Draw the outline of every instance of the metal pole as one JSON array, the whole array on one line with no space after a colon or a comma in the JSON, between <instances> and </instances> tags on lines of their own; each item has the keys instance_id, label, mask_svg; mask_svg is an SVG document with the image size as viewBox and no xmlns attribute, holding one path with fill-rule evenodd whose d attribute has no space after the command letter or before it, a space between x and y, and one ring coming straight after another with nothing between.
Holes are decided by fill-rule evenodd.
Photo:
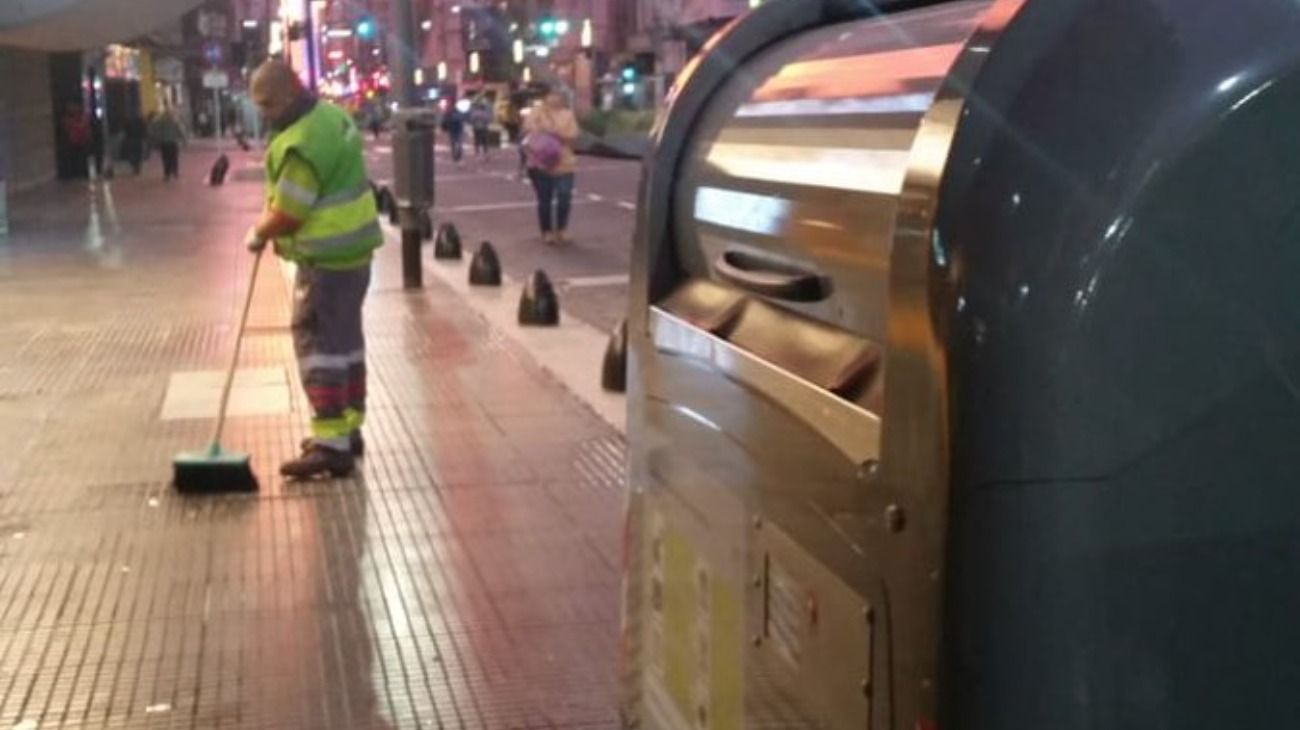
<instances>
[{"instance_id":1,"label":"metal pole","mask_svg":"<svg viewBox=\"0 0 1300 730\"><path fill-rule=\"evenodd\" d=\"M9 232L9 228L7 208L7 182L9 175L7 123L7 110L5 101L0 98L0 245L2 245Z\"/></svg>"},{"instance_id":2,"label":"metal pole","mask_svg":"<svg viewBox=\"0 0 1300 730\"><path fill-rule=\"evenodd\" d=\"M395 116L394 143L394 167L405 163L398 159L397 152L401 145L397 144L397 135L407 135L408 112L414 112L415 92L413 76L416 65L417 41L413 12L410 0L393 0L391 23L393 32L388 38L389 62L394 98L399 106L399 113ZM406 289L422 288L422 266L420 256L422 237L418 222L422 210L409 203L399 211L399 221L401 226L403 282ZM395 180L400 178L395 168Z\"/></svg>"},{"instance_id":3,"label":"metal pole","mask_svg":"<svg viewBox=\"0 0 1300 730\"><path fill-rule=\"evenodd\" d=\"M421 255L422 234L417 228L408 227L407 216L403 214L401 231L403 286L407 289L422 289L423 283Z\"/></svg>"},{"instance_id":4,"label":"metal pole","mask_svg":"<svg viewBox=\"0 0 1300 730\"><path fill-rule=\"evenodd\" d=\"M312 14L311 0L303 0L303 6L306 48L306 61L308 69L308 88L314 93L318 88L318 40L316 36L317 31Z\"/></svg>"},{"instance_id":5,"label":"metal pole","mask_svg":"<svg viewBox=\"0 0 1300 730\"><path fill-rule=\"evenodd\" d=\"M216 127L217 147L218 155L222 154L223 150L223 112L221 100L221 90L218 88L214 88L213 93L215 101Z\"/></svg>"},{"instance_id":6,"label":"metal pole","mask_svg":"<svg viewBox=\"0 0 1300 730\"><path fill-rule=\"evenodd\" d=\"M392 4L392 26L393 32L389 39L390 56L389 61L393 83L393 90L395 99L401 108L413 107L416 103L413 76L417 64L418 44L411 0L394 0Z\"/></svg>"}]
</instances>

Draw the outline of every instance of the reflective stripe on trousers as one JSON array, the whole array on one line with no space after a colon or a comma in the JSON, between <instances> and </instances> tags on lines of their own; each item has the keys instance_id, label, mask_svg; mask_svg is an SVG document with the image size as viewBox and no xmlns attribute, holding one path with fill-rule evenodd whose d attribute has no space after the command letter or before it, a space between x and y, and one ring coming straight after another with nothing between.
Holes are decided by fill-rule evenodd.
<instances>
[{"instance_id":1,"label":"reflective stripe on trousers","mask_svg":"<svg viewBox=\"0 0 1300 730\"><path fill-rule=\"evenodd\" d=\"M313 412L312 430L315 443L341 450L348 449L350 435L364 423L366 392L365 344L362 321L362 308L370 280L369 265L347 270L330 270L301 264L297 270L292 328L295 349L302 381Z\"/></svg>"}]
</instances>

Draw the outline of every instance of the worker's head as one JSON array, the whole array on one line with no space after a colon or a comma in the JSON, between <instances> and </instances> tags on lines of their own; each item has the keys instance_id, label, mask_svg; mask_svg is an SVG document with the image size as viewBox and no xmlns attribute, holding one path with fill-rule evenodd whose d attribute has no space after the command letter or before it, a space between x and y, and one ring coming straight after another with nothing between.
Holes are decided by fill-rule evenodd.
<instances>
[{"instance_id":1,"label":"worker's head","mask_svg":"<svg viewBox=\"0 0 1300 730\"><path fill-rule=\"evenodd\" d=\"M280 126L306 92L302 82L294 71L285 63L275 58L266 61L257 68L251 79L250 90L253 101L262 117L272 126Z\"/></svg>"}]
</instances>

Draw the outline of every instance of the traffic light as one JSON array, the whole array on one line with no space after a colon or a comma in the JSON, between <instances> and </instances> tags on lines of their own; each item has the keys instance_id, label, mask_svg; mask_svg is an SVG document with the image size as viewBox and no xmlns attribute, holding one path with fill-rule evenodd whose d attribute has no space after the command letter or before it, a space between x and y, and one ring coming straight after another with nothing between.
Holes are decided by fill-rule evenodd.
<instances>
[{"instance_id":1,"label":"traffic light","mask_svg":"<svg viewBox=\"0 0 1300 730\"><path fill-rule=\"evenodd\" d=\"M538 22L537 27L538 36L545 42L550 43L554 43L559 37L568 33L571 29L571 25L569 21L565 19L558 19L550 17L545 17Z\"/></svg>"},{"instance_id":2,"label":"traffic light","mask_svg":"<svg viewBox=\"0 0 1300 730\"><path fill-rule=\"evenodd\" d=\"M373 18L366 16L358 20L355 27L356 36L364 40L369 40L373 39L376 33L377 26Z\"/></svg>"},{"instance_id":3,"label":"traffic light","mask_svg":"<svg viewBox=\"0 0 1300 730\"><path fill-rule=\"evenodd\" d=\"M637 79L639 73L636 64L631 62L622 64L620 75L623 82L628 83L634 83Z\"/></svg>"}]
</instances>

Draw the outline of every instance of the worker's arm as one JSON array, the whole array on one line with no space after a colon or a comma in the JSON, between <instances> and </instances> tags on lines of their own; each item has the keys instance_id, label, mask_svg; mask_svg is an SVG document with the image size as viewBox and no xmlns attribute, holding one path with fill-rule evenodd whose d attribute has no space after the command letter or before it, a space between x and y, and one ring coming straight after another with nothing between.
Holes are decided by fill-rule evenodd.
<instances>
[{"instance_id":1,"label":"worker's arm","mask_svg":"<svg viewBox=\"0 0 1300 730\"><path fill-rule=\"evenodd\" d=\"M302 226L319 196L319 185L312 167L298 155L291 152L287 157L263 213L249 234L249 246L255 250L269 240L292 235Z\"/></svg>"}]
</instances>

